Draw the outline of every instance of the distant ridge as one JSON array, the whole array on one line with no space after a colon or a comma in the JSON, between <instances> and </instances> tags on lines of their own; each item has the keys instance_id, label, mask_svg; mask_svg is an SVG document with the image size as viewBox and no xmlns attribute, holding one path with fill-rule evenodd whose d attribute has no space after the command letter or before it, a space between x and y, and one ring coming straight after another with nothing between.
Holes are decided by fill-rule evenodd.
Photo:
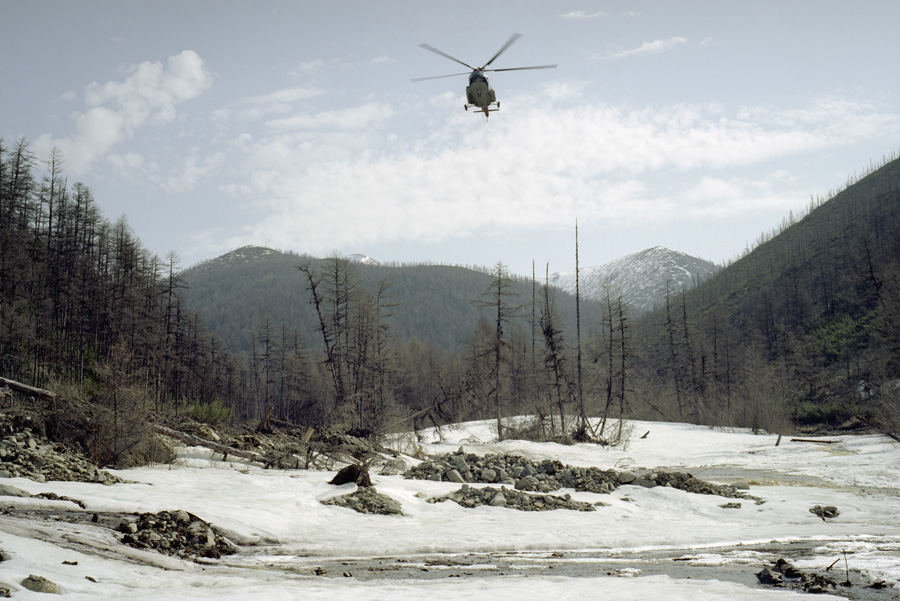
<instances>
[{"instance_id":1,"label":"distant ridge","mask_svg":"<svg viewBox=\"0 0 900 601\"><path fill-rule=\"evenodd\" d=\"M584 297L601 301L605 299L605 289L608 284L614 297L621 295L624 301L631 307L634 314L638 315L651 310L665 299L667 284L672 291L689 287L716 273L720 268L711 262L659 246L648 249L613 260L601 266L583 268L579 270L580 292ZM575 272L560 272L550 275L550 284L570 293L575 294Z\"/></svg>"},{"instance_id":2,"label":"distant ridge","mask_svg":"<svg viewBox=\"0 0 900 601\"><path fill-rule=\"evenodd\" d=\"M184 294L189 306L202 312L208 326L222 338L226 346L236 352L245 352L253 338L266 326L300 330L310 345L319 344L318 322L306 281L297 266L307 263L319 270L329 260L256 246L245 246L187 269L180 274L185 284ZM390 305L392 332L401 340L431 341L438 349L460 349L466 344L486 310L476 302L490 289L493 276L489 273L459 266L416 264L400 266L385 265L364 254L345 257L364 285L371 289L389 281L386 300ZM557 300L564 331L574 340L575 298L562 293ZM581 305L582 316L589 325L600 321L600 303L588 301ZM515 279L519 302L526 303L531 299L531 280Z\"/></svg>"}]
</instances>

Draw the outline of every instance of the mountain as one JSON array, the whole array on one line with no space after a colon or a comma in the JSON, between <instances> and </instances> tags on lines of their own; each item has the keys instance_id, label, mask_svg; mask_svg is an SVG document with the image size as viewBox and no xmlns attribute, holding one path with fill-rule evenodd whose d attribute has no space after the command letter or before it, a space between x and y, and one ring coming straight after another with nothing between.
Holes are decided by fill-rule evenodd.
<instances>
[{"instance_id":1,"label":"mountain","mask_svg":"<svg viewBox=\"0 0 900 601\"><path fill-rule=\"evenodd\" d=\"M307 344L319 343L318 322L304 275L296 268L306 262L320 270L328 260L249 245L185 270L179 275L185 285L184 295L190 307L202 313L209 328L218 334L232 351L242 352L248 348L252 332L259 332L265 319L270 318L278 328L297 329L303 333ZM375 289L382 282L390 282L387 294L392 305L390 323L393 332L402 342L413 338L431 342L441 349L459 349L467 342L482 316L490 317L489 312L475 303L490 289L494 276L484 271L449 265L383 265L364 255L356 255L347 263L369 289ZM566 340L575 341L575 297L560 290L555 297ZM526 326L531 315L532 283L530 279L514 278L518 296L511 303L523 305L519 322ZM582 332L586 333L601 320L601 303L582 300Z\"/></svg>"},{"instance_id":2,"label":"mountain","mask_svg":"<svg viewBox=\"0 0 900 601\"><path fill-rule=\"evenodd\" d=\"M803 218L785 220L780 228L764 236L757 247L685 293L684 297L647 315L633 327L635 353L642 366L631 374L659 387L644 394L659 400L654 411L678 419L709 422L720 419L741 425L769 427L786 418L798 423L838 425L853 417L900 431L900 180L900 160L894 157L830 198L812 206Z\"/></svg>"},{"instance_id":3,"label":"mountain","mask_svg":"<svg viewBox=\"0 0 900 601\"><path fill-rule=\"evenodd\" d=\"M640 315L661 304L665 298L668 284L670 290L675 291L690 287L716 273L720 267L708 261L659 246L613 260L601 266L579 269L579 285L582 296L603 302L607 285L615 295L621 294L623 300L632 308L633 315ZM559 272L550 275L550 284L575 295L575 272Z\"/></svg>"}]
</instances>

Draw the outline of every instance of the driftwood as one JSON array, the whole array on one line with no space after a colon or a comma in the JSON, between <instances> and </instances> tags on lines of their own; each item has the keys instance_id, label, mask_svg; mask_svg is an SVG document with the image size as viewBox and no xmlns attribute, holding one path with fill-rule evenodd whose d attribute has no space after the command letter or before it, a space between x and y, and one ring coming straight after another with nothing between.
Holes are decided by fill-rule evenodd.
<instances>
[{"instance_id":1,"label":"driftwood","mask_svg":"<svg viewBox=\"0 0 900 601\"><path fill-rule=\"evenodd\" d=\"M155 425L155 429L159 433L192 445L205 447L222 454L225 457L231 455L264 464L264 466L267 462L266 458L255 452L239 449L204 439L194 435L179 431L160 425Z\"/></svg>"},{"instance_id":2,"label":"driftwood","mask_svg":"<svg viewBox=\"0 0 900 601\"><path fill-rule=\"evenodd\" d=\"M385 433L398 426L404 423L424 415L433 410L437 407L437 403L435 403L430 406L404 418L388 426L382 428L379 432L381 434Z\"/></svg>"},{"instance_id":3,"label":"driftwood","mask_svg":"<svg viewBox=\"0 0 900 601\"><path fill-rule=\"evenodd\" d=\"M798 438L790 438L791 442L813 443L824 444L837 444L841 441L829 440L814 439Z\"/></svg>"},{"instance_id":4,"label":"driftwood","mask_svg":"<svg viewBox=\"0 0 900 601\"><path fill-rule=\"evenodd\" d=\"M0 377L0 385L4 385L15 391L47 399L52 399L56 397L55 393L47 390L34 387L9 379Z\"/></svg>"}]
</instances>

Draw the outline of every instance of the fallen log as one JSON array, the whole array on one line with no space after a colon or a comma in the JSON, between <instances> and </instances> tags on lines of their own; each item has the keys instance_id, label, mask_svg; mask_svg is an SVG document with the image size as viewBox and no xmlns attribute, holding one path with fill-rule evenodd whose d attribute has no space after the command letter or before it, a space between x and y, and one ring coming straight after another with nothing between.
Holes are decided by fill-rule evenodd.
<instances>
[{"instance_id":1,"label":"fallen log","mask_svg":"<svg viewBox=\"0 0 900 601\"><path fill-rule=\"evenodd\" d=\"M800 438L790 438L791 442L813 443L824 444L837 444L841 441L831 440L812 439Z\"/></svg>"},{"instance_id":2,"label":"fallen log","mask_svg":"<svg viewBox=\"0 0 900 601\"><path fill-rule=\"evenodd\" d=\"M384 427L379 430L379 435L383 434L402 424L421 416L435 409L438 403L435 403L431 406L427 407L392 424L388 426Z\"/></svg>"},{"instance_id":3,"label":"fallen log","mask_svg":"<svg viewBox=\"0 0 900 601\"><path fill-rule=\"evenodd\" d=\"M53 392L43 389L34 387L9 379L0 377L0 385L4 385L15 391L47 399L52 399L56 396Z\"/></svg>"},{"instance_id":4,"label":"fallen log","mask_svg":"<svg viewBox=\"0 0 900 601\"><path fill-rule=\"evenodd\" d=\"M879 424L871 420L860 414L854 414L858 419L867 425L875 429L884 435L896 442L900 442L900 435L893 432Z\"/></svg>"},{"instance_id":5,"label":"fallen log","mask_svg":"<svg viewBox=\"0 0 900 601\"><path fill-rule=\"evenodd\" d=\"M160 425L154 425L155 429L159 433L181 441L194 446L203 446L221 454L225 457L231 455L266 465L267 461L265 457L255 452L239 449L204 439L194 435L179 431Z\"/></svg>"}]
</instances>

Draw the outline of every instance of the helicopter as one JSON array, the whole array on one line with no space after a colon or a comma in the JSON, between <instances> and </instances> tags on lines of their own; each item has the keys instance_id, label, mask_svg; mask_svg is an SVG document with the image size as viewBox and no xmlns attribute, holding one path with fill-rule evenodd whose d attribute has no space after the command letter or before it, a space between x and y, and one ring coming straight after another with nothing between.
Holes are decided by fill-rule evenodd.
<instances>
[{"instance_id":1,"label":"helicopter","mask_svg":"<svg viewBox=\"0 0 900 601\"><path fill-rule=\"evenodd\" d=\"M444 52L425 43L420 44L419 46L434 53L441 55L470 69L469 78L469 84L466 88L466 101L464 108L467 112L470 107L478 108L488 118L490 112L499 111L500 105L496 98L495 91L491 88L487 77L485 73L489 71L495 72L520 70L556 68L557 64L525 67L494 69L487 68L522 35L516 33L499 49L495 55L480 68L474 67ZM458 73L456 74L430 77L412 78L413 82L459 76L468 73Z\"/></svg>"}]
</instances>

